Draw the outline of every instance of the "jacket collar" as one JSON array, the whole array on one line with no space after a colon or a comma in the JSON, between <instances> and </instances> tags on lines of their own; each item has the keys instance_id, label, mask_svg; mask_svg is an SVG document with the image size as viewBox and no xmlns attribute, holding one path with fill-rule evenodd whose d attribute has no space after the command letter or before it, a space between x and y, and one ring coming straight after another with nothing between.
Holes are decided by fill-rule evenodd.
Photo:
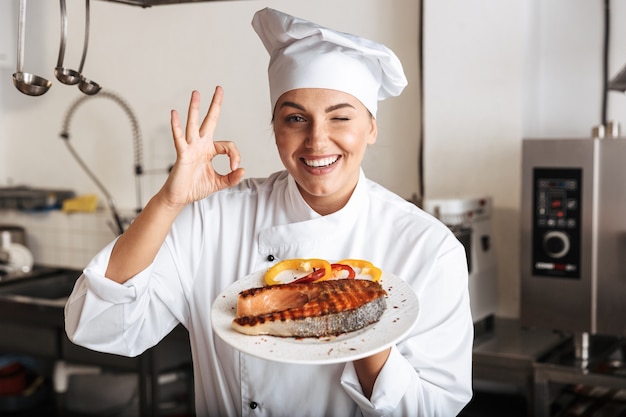
<instances>
[{"instance_id":1,"label":"jacket collar","mask_svg":"<svg viewBox=\"0 0 626 417\"><path fill-rule=\"evenodd\" d=\"M346 230L350 230L358 220L359 216L367 207L369 201L367 181L361 169L359 180L355 189L347 204L340 210L327 216L322 216L313 210L305 201L300 193L294 178L289 175L284 197L284 203L288 212L289 223L273 226L261 232L259 236L260 250L264 253L275 253L282 257L294 257L296 253L311 253L320 241L344 241Z\"/></svg>"},{"instance_id":2,"label":"jacket collar","mask_svg":"<svg viewBox=\"0 0 626 417\"><path fill-rule=\"evenodd\" d=\"M323 216L314 211L303 198L299 190L295 179L289 174L288 181L287 197L290 203L289 208L294 211L290 217L303 221L319 218L324 218L330 221L338 220L343 221L347 218L355 218L358 214L365 206L368 200L366 178L362 169L360 169L359 180L348 202L343 208L336 212L329 215Z\"/></svg>"}]
</instances>

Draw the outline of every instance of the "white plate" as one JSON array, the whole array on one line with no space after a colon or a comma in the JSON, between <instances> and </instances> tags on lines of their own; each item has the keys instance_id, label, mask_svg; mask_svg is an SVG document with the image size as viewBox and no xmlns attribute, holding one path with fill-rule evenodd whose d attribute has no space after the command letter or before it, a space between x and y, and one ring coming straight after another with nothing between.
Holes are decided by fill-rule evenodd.
<instances>
[{"instance_id":1,"label":"white plate","mask_svg":"<svg viewBox=\"0 0 626 417\"><path fill-rule=\"evenodd\" d=\"M264 271L259 271L237 281L216 298L213 304L211 315L213 329L221 339L231 346L243 352L260 358L279 362L303 364L327 364L352 361L381 351L403 339L414 328L419 310L417 296L411 287L395 275L383 273L380 283L387 292L387 308L378 322L356 331L332 337L314 338L288 338L269 336L250 336L235 331L231 326L235 317L238 294L245 289L262 286Z\"/></svg>"}]
</instances>

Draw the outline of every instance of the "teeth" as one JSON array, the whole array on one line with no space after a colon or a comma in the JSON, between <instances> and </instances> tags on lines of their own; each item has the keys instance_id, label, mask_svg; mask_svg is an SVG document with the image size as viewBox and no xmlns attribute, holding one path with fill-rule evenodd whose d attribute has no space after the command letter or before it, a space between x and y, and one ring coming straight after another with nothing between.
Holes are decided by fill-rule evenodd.
<instances>
[{"instance_id":1,"label":"teeth","mask_svg":"<svg viewBox=\"0 0 626 417\"><path fill-rule=\"evenodd\" d=\"M328 166L336 162L338 158L338 156L333 156L331 157L330 157L319 159L310 160L304 159L304 161L307 166L314 167L323 167Z\"/></svg>"}]
</instances>

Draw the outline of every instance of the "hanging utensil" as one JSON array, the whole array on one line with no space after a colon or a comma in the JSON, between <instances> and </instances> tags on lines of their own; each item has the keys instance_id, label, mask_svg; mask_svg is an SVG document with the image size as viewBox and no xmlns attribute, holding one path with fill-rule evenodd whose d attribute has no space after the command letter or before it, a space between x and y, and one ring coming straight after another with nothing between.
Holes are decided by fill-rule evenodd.
<instances>
[{"instance_id":1,"label":"hanging utensil","mask_svg":"<svg viewBox=\"0 0 626 417\"><path fill-rule=\"evenodd\" d=\"M99 92L101 88L101 86L92 80L88 79L83 76L83 68L87 52L89 40L90 24L90 0L86 0L86 7L85 30L85 34L83 51L81 60L78 72L80 73L81 79L79 85L79 89L84 93L88 95L93 95Z\"/></svg>"},{"instance_id":2,"label":"hanging utensil","mask_svg":"<svg viewBox=\"0 0 626 417\"><path fill-rule=\"evenodd\" d=\"M18 47L17 68L16 73L13 74L13 81L16 88L21 92L27 95L34 96L39 96L47 92L51 86L51 82L44 78L28 73L23 72L24 47L25 39L25 26L26 4L26 0L20 0L18 26Z\"/></svg>"},{"instance_id":3,"label":"hanging utensil","mask_svg":"<svg viewBox=\"0 0 626 417\"><path fill-rule=\"evenodd\" d=\"M72 70L63 66L67 36L67 19L66 0L60 0L61 26L61 37L57 65L54 72L57 79L64 84L71 85L75 85L79 83L81 78L79 71Z\"/></svg>"}]
</instances>

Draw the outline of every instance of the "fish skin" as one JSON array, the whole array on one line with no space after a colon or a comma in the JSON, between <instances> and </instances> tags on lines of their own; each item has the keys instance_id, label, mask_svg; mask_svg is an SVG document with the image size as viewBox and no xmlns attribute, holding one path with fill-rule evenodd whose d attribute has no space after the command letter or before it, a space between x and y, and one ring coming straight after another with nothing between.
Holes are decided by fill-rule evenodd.
<instances>
[{"instance_id":1,"label":"fish skin","mask_svg":"<svg viewBox=\"0 0 626 417\"><path fill-rule=\"evenodd\" d=\"M251 296L264 297L272 293L277 294L281 291L293 291L299 294L308 292L313 295L300 306L291 307L278 311L272 311L272 307L267 311L257 315L241 315L233 320L232 327L242 333L252 335L267 335L287 337L319 337L337 335L354 331L362 328L379 320L386 308L386 293L379 283L365 280L355 280L341 279L313 283L295 284L286 284L275 286L250 289L240 292L240 300Z\"/></svg>"}]
</instances>

